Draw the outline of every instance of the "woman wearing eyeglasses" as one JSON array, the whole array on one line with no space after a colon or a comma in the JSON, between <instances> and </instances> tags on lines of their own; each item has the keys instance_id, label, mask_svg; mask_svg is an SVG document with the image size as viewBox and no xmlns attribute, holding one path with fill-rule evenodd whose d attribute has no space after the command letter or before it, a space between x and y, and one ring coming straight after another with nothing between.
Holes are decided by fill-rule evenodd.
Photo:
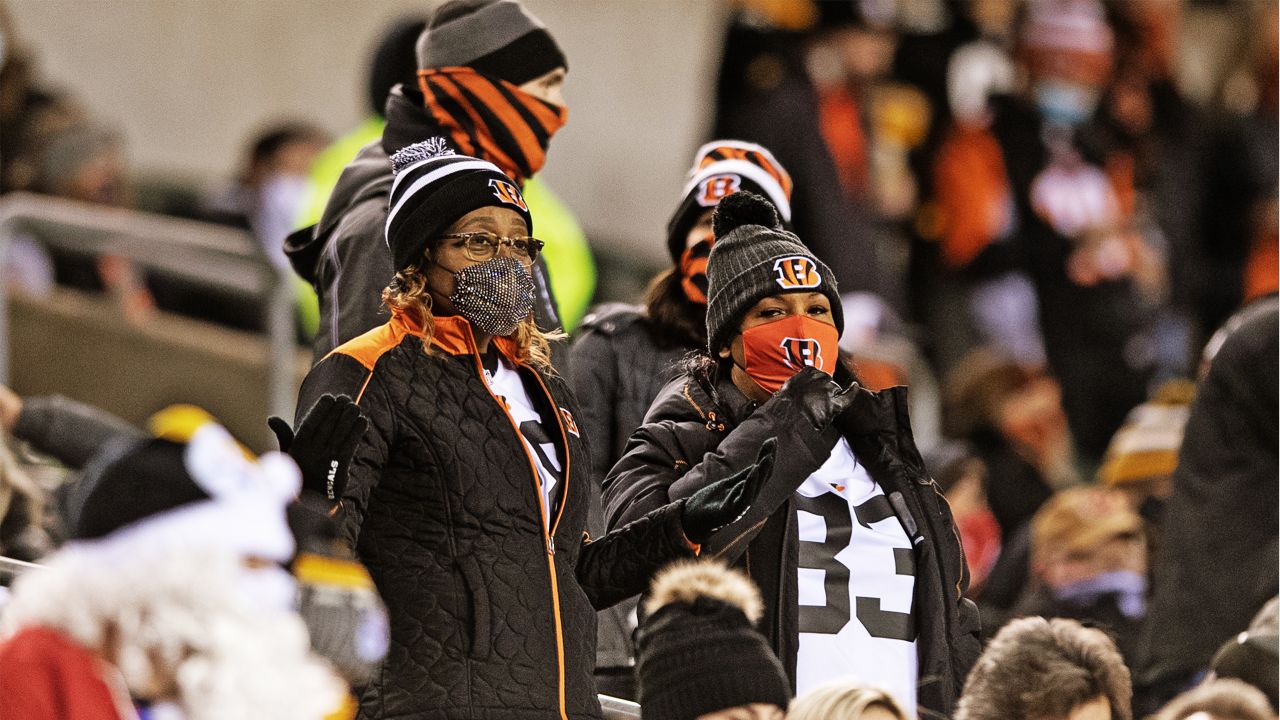
<instances>
[{"instance_id":1,"label":"woman wearing eyeglasses","mask_svg":"<svg viewBox=\"0 0 1280 720\"><path fill-rule=\"evenodd\" d=\"M326 395L351 396L369 424L344 473L344 458L334 456L327 488L345 537L368 567L389 609L392 645L382 668L361 698L362 718L599 718L592 675L595 657L595 611L641 591L652 573L668 561L695 554L699 543L746 510L768 462L678 504L661 509L592 542L583 533L590 499L590 462L568 387L549 365L549 338L531 320L534 286L528 271L543 244L530 236L532 219L518 189L494 164L455 154L433 139L397 152L386 234L397 274L382 295L391 316L387 323L337 348L313 369L303 383L298 408L310 408ZM302 462L325 457L323 446Z\"/></svg>"}]
</instances>

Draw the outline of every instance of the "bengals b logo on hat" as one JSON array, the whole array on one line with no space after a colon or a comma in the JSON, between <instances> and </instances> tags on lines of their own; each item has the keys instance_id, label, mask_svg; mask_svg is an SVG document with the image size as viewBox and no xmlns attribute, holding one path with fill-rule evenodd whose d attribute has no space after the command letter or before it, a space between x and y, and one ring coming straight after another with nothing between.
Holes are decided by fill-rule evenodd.
<instances>
[{"instance_id":1,"label":"bengals b logo on hat","mask_svg":"<svg viewBox=\"0 0 1280 720\"><path fill-rule=\"evenodd\" d=\"M723 198L741 190L741 178L735 174L712 175L700 183L696 197L700 207L715 207Z\"/></svg>"},{"instance_id":2,"label":"bengals b logo on hat","mask_svg":"<svg viewBox=\"0 0 1280 720\"><path fill-rule=\"evenodd\" d=\"M822 280L817 267L813 260L803 256L792 256L779 259L773 265L777 276L775 281L785 290L807 289L816 288L821 285Z\"/></svg>"},{"instance_id":3,"label":"bengals b logo on hat","mask_svg":"<svg viewBox=\"0 0 1280 720\"><path fill-rule=\"evenodd\" d=\"M489 185L493 190L495 195L501 202L518 207L521 211L528 212L527 206L521 195L519 190L514 184L500 180L493 179L489 181Z\"/></svg>"},{"instance_id":4,"label":"bengals b logo on hat","mask_svg":"<svg viewBox=\"0 0 1280 720\"><path fill-rule=\"evenodd\" d=\"M789 366L798 370L805 367L815 367L820 369L824 367L821 344L814 338L798 338L786 337L780 345L784 352L786 361Z\"/></svg>"}]
</instances>

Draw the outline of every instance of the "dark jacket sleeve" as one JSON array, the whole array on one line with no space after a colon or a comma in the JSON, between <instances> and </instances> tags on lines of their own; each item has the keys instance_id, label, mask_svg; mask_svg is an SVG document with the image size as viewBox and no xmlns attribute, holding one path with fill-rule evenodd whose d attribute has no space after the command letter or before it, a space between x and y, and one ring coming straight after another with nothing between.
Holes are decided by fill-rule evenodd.
<instances>
[{"instance_id":1,"label":"dark jacket sleeve","mask_svg":"<svg viewBox=\"0 0 1280 720\"><path fill-rule=\"evenodd\" d=\"M577 337L571 346L568 373L568 381L575 394L581 427L587 434L593 477L602 479L609 470L618 439L614 411L617 401L617 365L613 347L608 336L588 328Z\"/></svg>"},{"instance_id":2,"label":"dark jacket sleeve","mask_svg":"<svg viewBox=\"0 0 1280 720\"><path fill-rule=\"evenodd\" d=\"M336 347L387 321L389 316L381 301L381 292L394 276L390 252L383 238L386 215L386 200L384 195L376 195L363 200L346 212L325 242L323 253L318 262L316 287L320 302L320 321L313 347L314 358L317 362Z\"/></svg>"},{"instance_id":3,"label":"dark jacket sleeve","mask_svg":"<svg viewBox=\"0 0 1280 720\"><path fill-rule=\"evenodd\" d=\"M370 494L380 479L394 434L394 404L390 401L384 377L377 372L377 365L372 372L348 355L334 354L326 358L309 372L300 391L298 406L299 419L323 394L346 395L353 398L368 421L368 428L357 446L349 467L346 485L339 503L338 517L343 538L354 550Z\"/></svg>"},{"instance_id":4,"label":"dark jacket sleeve","mask_svg":"<svg viewBox=\"0 0 1280 720\"><path fill-rule=\"evenodd\" d=\"M107 443L120 439L144 439L146 434L122 419L104 410L57 395L27 398L23 399L23 407L14 430L14 436L28 442L38 450L50 455L70 468L81 468Z\"/></svg>"},{"instance_id":5,"label":"dark jacket sleeve","mask_svg":"<svg viewBox=\"0 0 1280 720\"><path fill-rule=\"evenodd\" d=\"M696 556L696 551L684 534L681 519L684 503L677 502L658 509L593 541L585 541L576 568L576 578L596 610L607 608L625 599L644 592L654 573L674 560Z\"/></svg>"},{"instance_id":6,"label":"dark jacket sleeve","mask_svg":"<svg viewBox=\"0 0 1280 720\"><path fill-rule=\"evenodd\" d=\"M670 502L688 497L704 487L734 474L753 464L764 441L772 436L778 439L778 466L788 478L802 468L816 469L825 461L839 436L835 430L815 432L788 398L774 396L726 435L694 422L677 422L654 417L632 435L626 454L610 471L604 482L604 498L609 527L618 527Z\"/></svg>"}]
</instances>

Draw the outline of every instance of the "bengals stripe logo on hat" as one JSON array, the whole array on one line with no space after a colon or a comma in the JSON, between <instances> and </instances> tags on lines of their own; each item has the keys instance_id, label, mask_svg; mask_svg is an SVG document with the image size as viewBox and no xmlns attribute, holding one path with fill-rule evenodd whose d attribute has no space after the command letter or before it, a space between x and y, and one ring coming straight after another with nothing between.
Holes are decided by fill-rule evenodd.
<instances>
[{"instance_id":1,"label":"bengals stripe logo on hat","mask_svg":"<svg viewBox=\"0 0 1280 720\"><path fill-rule=\"evenodd\" d=\"M491 179L489 182L490 187L494 189L494 194L501 202L518 207L521 211L528 212L528 208L517 187L511 183L496 179Z\"/></svg>"},{"instance_id":2,"label":"bengals stripe logo on hat","mask_svg":"<svg viewBox=\"0 0 1280 720\"><path fill-rule=\"evenodd\" d=\"M699 204L704 207L715 207L724 197L739 191L741 187L741 177L735 174L712 175L700 183L696 197Z\"/></svg>"},{"instance_id":3,"label":"bengals stripe logo on hat","mask_svg":"<svg viewBox=\"0 0 1280 720\"><path fill-rule=\"evenodd\" d=\"M779 344L785 354L785 360L790 367L797 369L801 369L805 367L815 367L820 369L824 367L821 344L814 338L799 338L787 337Z\"/></svg>"},{"instance_id":4,"label":"bengals stripe logo on hat","mask_svg":"<svg viewBox=\"0 0 1280 720\"><path fill-rule=\"evenodd\" d=\"M789 174L766 150L757 146L734 144L712 145L706 148L699 163L699 169L705 168L717 162L728 160L742 160L758 166L776 181L787 198L791 196L793 184Z\"/></svg>"},{"instance_id":5,"label":"bengals stripe logo on hat","mask_svg":"<svg viewBox=\"0 0 1280 720\"><path fill-rule=\"evenodd\" d=\"M777 260L774 264L774 269L777 275L776 281L784 290L806 289L820 287L822 280L816 265L812 259L802 256L789 256Z\"/></svg>"}]
</instances>

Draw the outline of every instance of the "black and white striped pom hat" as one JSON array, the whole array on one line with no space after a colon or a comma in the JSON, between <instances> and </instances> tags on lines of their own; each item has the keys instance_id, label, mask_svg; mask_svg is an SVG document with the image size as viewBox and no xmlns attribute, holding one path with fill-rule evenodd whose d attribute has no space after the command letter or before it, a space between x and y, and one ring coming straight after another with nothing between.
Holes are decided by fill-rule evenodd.
<instances>
[{"instance_id":1,"label":"black and white striped pom hat","mask_svg":"<svg viewBox=\"0 0 1280 720\"><path fill-rule=\"evenodd\" d=\"M390 195L385 237L397 271L419 263L429 245L465 214L483 207L503 207L519 213L525 221L529 234L533 229L532 217L517 185L494 164L477 158L456 154L441 136L404 147L391 156L395 177Z\"/></svg>"}]
</instances>

